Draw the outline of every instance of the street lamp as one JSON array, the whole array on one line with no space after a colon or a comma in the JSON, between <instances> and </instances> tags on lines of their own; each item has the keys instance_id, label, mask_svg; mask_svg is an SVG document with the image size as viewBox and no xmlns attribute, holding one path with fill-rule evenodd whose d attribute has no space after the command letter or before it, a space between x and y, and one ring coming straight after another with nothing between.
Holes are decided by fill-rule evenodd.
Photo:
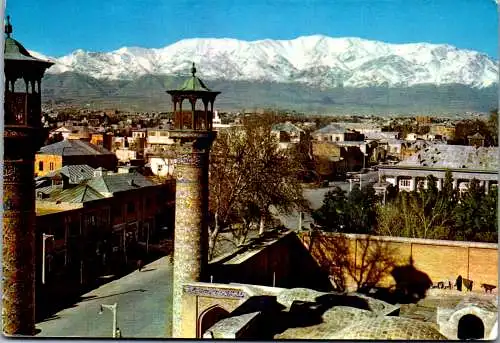
<instances>
[{"instance_id":1,"label":"street lamp","mask_svg":"<svg viewBox=\"0 0 500 343\"><path fill-rule=\"evenodd\" d=\"M366 158L368 155L367 153L363 153L363 168L359 176L360 180L360 191L362 187L362 173L364 172L365 168L365 164Z\"/></svg>"},{"instance_id":2,"label":"street lamp","mask_svg":"<svg viewBox=\"0 0 500 343\"><path fill-rule=\"evenodd\" d=\"M111 305L105 304L101 304L99 314L102 314L105 308L106 309L111 310L113 314L113 319L112 336L113 338L117 338L117 313L117 303L115 303ZM121 337L121 332L120 335Z\"/></svg>"},{"instance_id":3,"label":"street lamp","mask_svg":"<svg viewBox=\"0 0 500 343\"><path fill-rule=\"evenodd\" d=\"M54 237L54 235L47 234L43 233L42 236L43 239L42 244L42 284L45 284L45 280L46 258L46 240L49 239L53 239Z\"/></svg>"}]
</instances>

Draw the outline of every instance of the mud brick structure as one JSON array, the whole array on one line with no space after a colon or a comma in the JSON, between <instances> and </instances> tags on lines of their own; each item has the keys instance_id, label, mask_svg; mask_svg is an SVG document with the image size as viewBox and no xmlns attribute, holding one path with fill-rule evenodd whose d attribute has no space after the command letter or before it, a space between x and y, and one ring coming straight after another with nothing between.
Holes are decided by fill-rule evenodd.
<instances>
[{"instance_id":1,"label":"mud brick structure","mask_svg":"<svg viewBox=\"0 0 500 343\"><path fill-rule=\"evenodd\" d=\"M35 331L35 220L34 163L35 153L43 143L45 136L41 123L41 80L46 69L50 67L53 63L32 57L22 45L11 37L12 29L9 16L7 17L4 62L5 84L4 117L4 137L3 226L3 257L2 312L3 332L7 335L34 335Z\"/></svg>"},{"instance_id":2,"label":"mud brick structure","mask_svg":"<svg viewBox=\"0 0 500 343\"><path fill-rule=\"evenodd\" d=\"M182 304L182 286L187 282L202 281L206 278L205 271L208 261L208 230L207 226L208 212L208 182L209 152L216 133L212 131L213 106L216 96L221 92L214 92L207 88L201 80L195 76L196 70L194 64L191 70L192 76L186 80L180 89L167 91L172 97L175 118L174 129L169 131L169 137L175 143L171 146L176 156L175 172L176 176L176 196L174 250L173 305L173 326L172 338L182 338L181 324ZM187 99L191 105L191 111L182 112L182 102ZM203 103L203 109L196 110L196 102Z\"/></svg>"}]
</instances>

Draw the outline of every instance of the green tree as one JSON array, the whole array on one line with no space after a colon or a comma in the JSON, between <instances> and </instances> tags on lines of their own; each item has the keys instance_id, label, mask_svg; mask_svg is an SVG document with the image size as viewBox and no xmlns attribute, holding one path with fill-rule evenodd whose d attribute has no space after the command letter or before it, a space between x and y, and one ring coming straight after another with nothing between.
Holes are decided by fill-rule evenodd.
<instances>
[{"instance_id":1,"label":"green tree","mask_svg":"<svg viewBox=\"0 0 500 343\"><path fill-rule=\"evenodd\" d=\"M468 189L460 198L460 202L454 211L455 227L455 239L469 241L482 241L493 242L497 241L496 213L497 203L497 192L493 191L486 195L484 192L484 187L480 186L479 181L474 179L468 184Z\"/></svg>"},{"instance_id":2,"label":"green tree","mask_svg":"<svg viewBox=\"0 0 500 343\"><path fill-rule=\"evenodd\" d=\"M444 239L448 237L449 233L449 228L452 227L453 221L454 198L451 196L453 192L451 180L451 174L449 174L448 179L445 183L445 190L438 192L436 181L431 174L427 179L427 188L419 187L419 192L401 192L396 199L385 206L377 206L377 233L384 235L399 236L417 238Z\"/></svg>"},{"instance_id":3,"label":"green tree","mask_svg":"<svg viewBox=\"0 0 500 343\"><path fill-rule=\"evenodd\" d=\"M345 192L338 187L333 190L328 192L325 196L322 207L312 213L312 216L316 224L326 231L353 233L362 233L367 234L372 232L376 222L376 207L377 199L373 187L368 186L361 189L354 187L352 191L346 196Z\"/></svg>"},{"instance_id":4,"label":"green tree","mask_svg":"<svg viewBox=\"0 0 500 343\"><path fill-rule=\"evenodd\" d=\"M490 116L487 124L491 138L491 142L493 146L498 146L498 109L493 109L495 110L490 111Z\"/></svg>"},{"instance_id":5,"label":"green tree","mask_svg":"<svg viewBox=\"0 0 500 343\"><path fill-rule=\"evenodd\" d=\"M375 192L372 186L366 186L361 189L358 187L354 187L347 197L347 221L345 224L345 231L347 232L368 234L372 232L376 222L376 205L379 199L375 196Z\"/></svg>"},{"instance_id":6,"label":"green tree","mask_svg":"<svg viewBox=\"0 0 500 343\"><path fill-rule=\"evenodd\" d=\"M347 209L346 192L341 189L337 186L332 190L326 193L323 201L323 205L317 210L312 213L312 217L317 225L319 225L324 231L343 232L347 218Z\"/></svg>"}]
</instances>

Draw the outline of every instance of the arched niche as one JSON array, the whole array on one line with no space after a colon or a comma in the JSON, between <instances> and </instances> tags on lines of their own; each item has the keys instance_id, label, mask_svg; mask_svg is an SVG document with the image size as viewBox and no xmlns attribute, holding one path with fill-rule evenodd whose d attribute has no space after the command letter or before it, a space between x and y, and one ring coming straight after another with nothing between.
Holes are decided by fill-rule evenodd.
<instances>
[{"instance_id":1,"label":"arched niche","mask_svg":"<svg viewBox=\"0 0 500 343\"><path fill-rule=\"evenodd\" d=\"M485 329L483 321L479 317L472 314L466 314L460 318L458 324L457 333L457 337L459 340L476 339L483 339L485 334Z\"/></svg>"}]
</instances>

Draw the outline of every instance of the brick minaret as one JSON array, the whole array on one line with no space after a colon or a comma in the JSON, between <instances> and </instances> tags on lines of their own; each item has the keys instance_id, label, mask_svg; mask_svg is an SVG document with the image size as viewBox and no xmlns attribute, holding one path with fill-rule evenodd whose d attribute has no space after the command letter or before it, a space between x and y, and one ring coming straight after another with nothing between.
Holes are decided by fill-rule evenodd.
<instances>
[{"instance_id":1,"label":"brick minaret","mask_svg":"<svg viewBox=\"0 0 500 343\"><path fill-rule=\"evenodd\" d=\"M2 310L3 332L7 335L34 335L35 331L35 232L34 155L45 139L41 123L41 80L45 71L53 63L33 58L20 43L10 37L12 32L9 17L7 17L4 62L5 84L4 113L4 136L3 213L3 306Z\"/></svg>"},{"instance_id":2,"label":"brick minaret","mask_svg":"<svg viewBox=\"0 0 500 343\"><path fill-rule=\"evenodd\" d=\"M181 319L181 300L183 283L194 281L203 281L205 277L205 268L208 262L208 230L207 226L208 210L208 181L209 153L215 134L212 130L213 106L216 96L221 92L214 92L207 88L200 79L195 76L196 70L193 62L192 75L179 90L166 91L172 98L175 118L174 129L169 132L169 136L174 142L174 149L176 153L176 195L174 251L173 318L173 338L182 338ZM182 111L183 100L188 100L190 107L190 111ZM196 109L197 102L203 106L201 110Z\"/></svg>"}]
</instances>

